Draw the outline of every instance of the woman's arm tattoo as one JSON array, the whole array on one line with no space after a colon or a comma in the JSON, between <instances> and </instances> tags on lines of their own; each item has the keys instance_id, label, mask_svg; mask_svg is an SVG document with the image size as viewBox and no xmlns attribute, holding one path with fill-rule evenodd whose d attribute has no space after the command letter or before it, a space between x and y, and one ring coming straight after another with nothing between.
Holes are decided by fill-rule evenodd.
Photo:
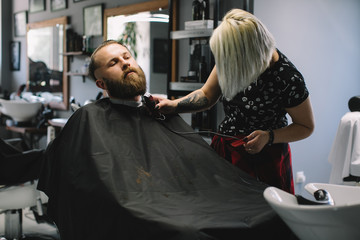
<instances>
[{"instance_id":1,"label":"woman's arm tattoo","mask_svg":"<svg viewBox=\"0 0 360 240\"><path fill-rule=\"evenodd\" d=\"M186 98L178 103L176 110L178 112L187 112L198 111L203 109L207 107L209 103L208 99L204 96L201 96L201 94L196 92L190 95Z\"/></svg>"}]
</instances>

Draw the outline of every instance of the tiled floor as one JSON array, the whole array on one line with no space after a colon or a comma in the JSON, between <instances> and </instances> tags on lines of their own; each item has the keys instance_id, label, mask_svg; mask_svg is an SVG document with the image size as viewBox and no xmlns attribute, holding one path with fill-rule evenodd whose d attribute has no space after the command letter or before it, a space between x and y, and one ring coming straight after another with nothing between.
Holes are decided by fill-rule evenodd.
<instances>
[{"instance_id":1,"label":"tiled floor","mask_svg":"<svg viewBox=\"0 0 360 240\"><path fill-rule=\"evenodd\" d=\"M35 240L37 235L38 236L43 235L43 236L52 237L48 239L51 239L60 240L60 238L57 229L53 226L49 224L45 223L37 223L33 214L31 210L27 208L23 210L23 234L26 236L30 236ZM5 214L0 214L0 239L3 235L4 237L5 227Z\"/></svg>"}]
</instances>

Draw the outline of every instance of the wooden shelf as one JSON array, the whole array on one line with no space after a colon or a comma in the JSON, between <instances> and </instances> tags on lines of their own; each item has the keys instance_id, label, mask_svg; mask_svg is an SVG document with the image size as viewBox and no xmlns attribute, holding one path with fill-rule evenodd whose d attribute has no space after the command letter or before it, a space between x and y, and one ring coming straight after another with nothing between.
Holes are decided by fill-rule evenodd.
<instances>
[{"instance_id":1,"label":"wooden shelf","mask_svg":"<svg viewBox=\"0 0 360 240\"><path fill-rule=\"evenodd\" d=\"M184 30L174 31L170 32L170 38L173 39L182 39L193 38L206 37L210 37L213 31L213 29L193 29L189 30Z\"/></svg>"},{"instance_id":2,"label":"wooden shelf","mask_svg":"<svg viewBox=\"0 0 360 240\"><path fill-rule=\"evenodd\" d=\"M218 23L216 8L214 8L214 20L209 19L204 21L187 21L187 26L185 23L185 30L181 29L177 29L178 23L179 25L177 16L186 9L188 11L185 5L180 5L180 0L170 0L170 5L173 7L170 9L169 20L171 27L170 35L169 58L170 67L167 82L167 94L169 99L175 99L186 95L204 86L204 82L183 82L190 75L190 71L198 71L197 62L201 62L204 56L208 69L208 74L210 74L214 64L213 56L212 55L209 44L209 40L216 26L214 26L217 21ZM191 126L195 128L217 131L217 117L216 108L214 107L209 110L197 113L191 113ZM183 71L179 72L179 69L185 68L188 64L187 75ZM216 6L218 6L219 0L215 0ZM188 60L183 61L186 57Z\"/></svg>"},{"instance_id":3,"label":"wooden shelf","mask_svg":"<svg viewBox=\"0 0 360 240\"><path fill-rule=\"evenodd\" d=\"M77 52L68 52L62 53L62 55L67 56L79 56L81 55L88 56L92 54L90 53L80 51L75 51Z\"/></svg>"},{"instance_id":4,"label":"wooden shelf","mask_svg":"<svg viewBox=\"0 0 360 240\"><path fill-rule=\"evenodd\" d=\"M188 91L190 92L201 88L204 84L205 83L201 83L193 82L195 83L189 82L170 82L169 85L169 89L173 91Z\"/></svg>"},{"instance_id":5,"label":"wooden shelf","mask_svg":"<svg viewBox=\"0 0 360 240\"><path fill-rule=\"evenodd\" d=\"M71 76L88 76L88 73L84 73L72 72L67 72L66 75Z\"/></svg>"},{"instance_id":6,"label":"wooden shelf","mask_svg":"<svg viewBox=\"0 0 360 240\"><path fill-rule=\"evenodd\" d=\"M67 72L66 75L69 76L78 76L82 77L83 82L85 82L85 78L90 75L87 74L89 73L85 73L71 72Z\"/></svg>"}]
</instances>

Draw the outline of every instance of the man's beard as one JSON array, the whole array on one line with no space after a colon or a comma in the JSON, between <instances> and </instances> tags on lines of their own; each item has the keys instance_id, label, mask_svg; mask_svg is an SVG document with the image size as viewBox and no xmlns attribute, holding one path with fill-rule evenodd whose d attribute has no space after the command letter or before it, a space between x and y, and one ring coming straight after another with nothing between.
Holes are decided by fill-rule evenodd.
<instances>
[{"instance_id":1,"label":"man's beard","mask_svg":"<svg viewBox=\"0 0 360 240\"><path fill-rule=\"evenodd\" d=\"M146 91L146 81L145 76L143 71L140 67L138 68L133 68L131 67L125 71L120 78L112 79L104 79L108 91L111 97L122 99L131 99L139 95L143 95ZM129 72L135 72L133 73L128 75Z\"/></svg>"}]
</instances>

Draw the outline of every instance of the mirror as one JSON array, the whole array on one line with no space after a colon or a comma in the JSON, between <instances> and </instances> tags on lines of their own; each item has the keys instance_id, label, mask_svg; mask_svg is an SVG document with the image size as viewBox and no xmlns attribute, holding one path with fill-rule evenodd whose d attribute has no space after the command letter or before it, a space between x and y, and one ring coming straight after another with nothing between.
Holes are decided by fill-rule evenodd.
<instances>
[{"instance_id":1,"label":"mirror","mask_svg":"<svg viewBox=\"0 0 360 240\"><path fill-rule=\"evenodd\" d=\"M65 28L67 24L67 16L58 18L27 24L27 61L28 65L27 78L27 90L41 96L47 96L46 101L51 109L67 110L69 102L68 95L68 88L67 65L66 48L66 33ZM45 94L49 92L50 94Z\"/></svg>"},{"instance_id":2,"label":"mirror","mask_svg":"<svg viewBox=\"0 0 360 240\"><path fill-rule=\"evenodd\" d=\"M144 71L147 80L148 92L166 94L167 90L168 59L169 53L168 41L169 31L169 0L155 0L142 3L107 9L104 10L104 40L112 39L121 41L127 46L138 63ZM150 79L155 79L151 83L155 84L150 84Z\"/></svg>"}]
</instances>

